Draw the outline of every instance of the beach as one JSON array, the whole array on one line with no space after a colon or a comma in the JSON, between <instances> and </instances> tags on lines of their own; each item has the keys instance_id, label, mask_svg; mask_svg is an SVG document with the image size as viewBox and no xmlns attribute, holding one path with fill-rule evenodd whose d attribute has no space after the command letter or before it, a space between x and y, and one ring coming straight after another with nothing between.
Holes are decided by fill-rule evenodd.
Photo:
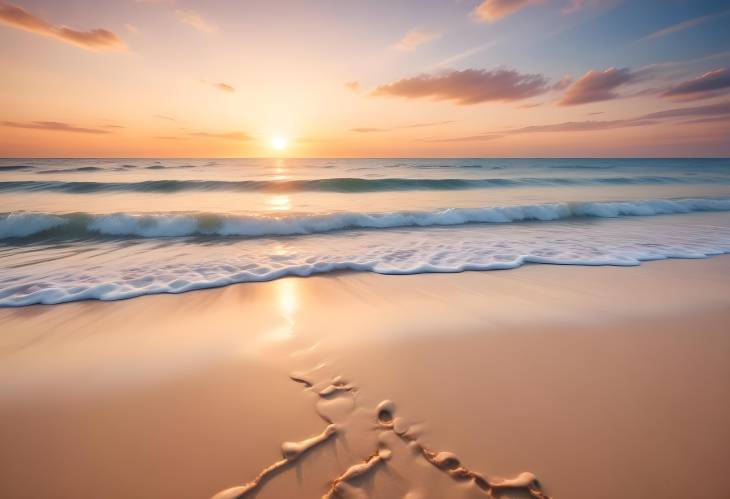
<instances>
[{"instance_id":1,"label":"beach","mask_svg":"<svg viewBox=\"0 0 730 499\"><path fill-rule=\"evenodd\" d=\"M260 481L251 498L322 497L353 464L369 463L359 476L339 482L337 493L344 497L412 498L485 497L475 480L460 478L430 461L420 449L451 452L464 469L494 481L534 472L545 494L558 499L723 497L722 477L730 462L730 363L730 256L706 259L647 262L638 267L526 265L516 270L397 276L344 272L304 278L293 277L173 295L157 295L112 302L91 301L0 309L0 419L0 496L11 498L204 498L254 479L263 469L282 459L281 445L324 434L324 439ZM530 497L523 491L504 490L503 497ZM386 407L393 418L379 419L378 407ZM333 423L333 435L322 433Z\"/></svg>"},{"instance_id":2,"label":"beach","mask_svg":"<svg viewBox=\"0 0 730 499\"><path fill-rule=\"evenodd\" d=\"M729 499L725 478L730 467L730 7L727 1L509 0L354 2L148 0L120 1L0 0L0 375L0 499Z\"/></svg>"}]
</instances>

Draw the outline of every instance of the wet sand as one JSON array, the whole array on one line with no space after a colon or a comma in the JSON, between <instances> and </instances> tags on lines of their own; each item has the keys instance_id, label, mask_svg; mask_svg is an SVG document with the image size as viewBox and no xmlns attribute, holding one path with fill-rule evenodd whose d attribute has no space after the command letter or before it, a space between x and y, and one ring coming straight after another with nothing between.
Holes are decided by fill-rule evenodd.
<instances>
[{"instance_id":1,"label":"wet sand","mask_svg":"<svg viewBox=\"0 0 730 499\"><path fill-rule=\"evenodd\" d=\"M353 273L241 285L180 295L153 296L118 302L90 302L0 310L0 498L209 498L230 487L254 483L249 497L272 498L326 496L396 498L486 497L486 488L503 497L529 497L530 490L499 487L499 478L516 479L524 472L535 473L545 494L557 499L725 497L724 475L730 463L730 255L704 260L677 260L647 263L633 268L532 265L516 270L442 275L386 276Z\"/></svg>"}]
</instances>

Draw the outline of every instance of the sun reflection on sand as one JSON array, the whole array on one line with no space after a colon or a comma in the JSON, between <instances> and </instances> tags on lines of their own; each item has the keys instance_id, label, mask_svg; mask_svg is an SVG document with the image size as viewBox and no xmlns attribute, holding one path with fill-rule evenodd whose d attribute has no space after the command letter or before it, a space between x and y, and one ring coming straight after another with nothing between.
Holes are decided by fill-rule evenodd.
<instances>
[{"instance_id":1,"label":"sun reflection on sand","mask_svg":"<svg viewBox=\"0 0 730 499\"><path fill-rule=\"evenodd\" d=\"M286 279L281 279L276 281L279 308L282 315L289 325L289 329L293 330L296 314L299 308L299 297L298 280L296 279L288 278Z\"/></svg>"}]
</instances>

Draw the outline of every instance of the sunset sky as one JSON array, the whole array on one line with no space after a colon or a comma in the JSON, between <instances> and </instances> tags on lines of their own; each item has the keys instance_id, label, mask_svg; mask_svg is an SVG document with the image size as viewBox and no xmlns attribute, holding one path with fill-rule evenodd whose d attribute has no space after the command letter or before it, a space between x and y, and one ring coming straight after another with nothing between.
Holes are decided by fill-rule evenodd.
<instances>
[{"instance_id":1,"label":"sunset sky","mask_svg":"<svg viewBox=\"0 0 730 499\"><path fill-rule=\"evenodd\" d=\"M729 156L730 150L730 5L726 0L415 0L409 1L285 0L0 0L0 156L73 157L193 157L286 155L295 157L474 156ZM277 152L270 141L277 136L287 141L286 149Z\"/></svg>"}]
</instances>

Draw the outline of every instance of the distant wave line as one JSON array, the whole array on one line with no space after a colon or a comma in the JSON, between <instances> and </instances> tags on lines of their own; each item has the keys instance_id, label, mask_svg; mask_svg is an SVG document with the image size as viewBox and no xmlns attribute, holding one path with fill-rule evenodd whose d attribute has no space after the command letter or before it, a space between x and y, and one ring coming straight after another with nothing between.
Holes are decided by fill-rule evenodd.
<instances>
[{"instance_id":1,"label":"distant wave line","mask_svg":"<svg viewBox=\"0 0 730 499\"><path fill-rule=\"evenodd\" d=\"M0 182L0 192L54 192L76 194L87 194L112 192L167 193L194 191L271 192L324 192L347 193L395 191L427 191L462 190L491 188L577 186L678 184L730 183L730 177L716 176L695 176L687 177L665 176L636 176L632 177L542 177L470 179L462 178L427 179L413 178L391 178L375 179L353 178L336 178L293 180L253 180L231 181L209 180L153 180L134 182L54 181L40 181L24 180Z\"/></svg>"}]
</instances>

